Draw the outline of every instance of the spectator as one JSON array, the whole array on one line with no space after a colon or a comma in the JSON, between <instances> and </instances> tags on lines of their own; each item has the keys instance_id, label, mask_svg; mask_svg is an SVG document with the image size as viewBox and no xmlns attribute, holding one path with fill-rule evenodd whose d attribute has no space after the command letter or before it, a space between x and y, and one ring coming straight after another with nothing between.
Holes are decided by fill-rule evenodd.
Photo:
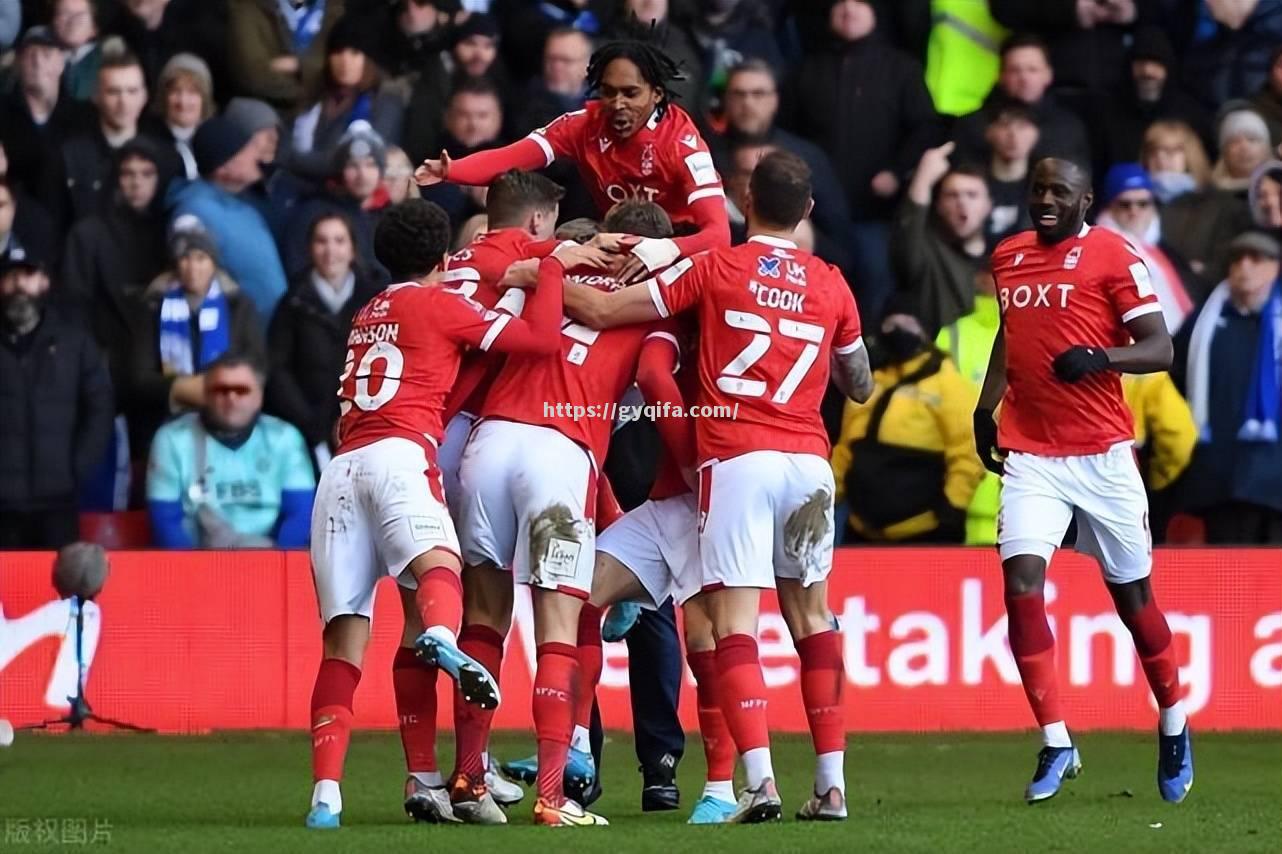
<instances>
[{"instance_id":1,"label":"spectator","mask_svg":"<svg viewBox=\"0 0 1282 854\"><path fill-rule=\"evenodd\" d=\"M392 146L386 150L386 166L383 176L383 187L386 192L388 205L398 204L408 198L420 198L419 187L413 179L414 166L402 148Z\"/></svg>"},{"instance_id":2,"label":"spectator","mask_svg":"<svg viewBox=\"0 0 1282 854\"><path fill-rule=\"evenodd\" d=\"M373 251L373 236L379 212L387 205L388 195L382 181L386 163L386 149L376 133L358 126L345 137L336 152L332 163L331 182L324 190L299 203L288 224L282 250L283 260L291 276L297 276L311 265L310 237L313 225L322 214L340 214L353 226L357 256L382 282L386 272L376 260Z\"/></svg>"},{"instance_id":3,"label":"spectator","mask_svg":"<svg viewBox=\"0 0 1282 854\"><path fill-rule=\"evenodd\" d=\"M1187 47L1184 52L1184 76L1191 91L1206 105L1215 106L1234 98L1248 97L1269 77L1271 57L1282 39L1282 0L1204 0L1196 4L1179 4L1197 9L1194 15L1185 13L1181 16L1188 32Z\"/></svg>"},{"instance_id":4,"label":"spectator","mask_svg":"<svg viewBox=\"0 0 1282 854\"><path fill-rule=\"evenodd\" d=\"M1161 218L1152 184L1146 171L1137 162L1114 165L1107 173L1100 202L1103 209L1097 220L1098 225L1125 236L1145 263L1152 287L1161 305L1168 330L1175 335L1193 306L1190 293L1201 295L1206 289L1178 255L1163 243Z\"/></svg>"},{"instance_id":5,"label":"spectator","mask_svg":"<svg viewBox=\"0 0 1282 854\"><path fill-rule=\"evenodd\" d=\"M518 133L523 134L547 124L562 114L582 108L586 99L586 79L588 62L592 49L592 43L586 35L574 29L558 29L549 34L544 48L541 76L533 82L524 100L525 106L513 129Z\"/></svg>"},{"instance_id":6,"label":"spectator","mask_svg":"<svg viewBox=\"0 0 1282 854\"><path fill-rule=\"evenodd\" d=\"M396 144L400 141L406 99L399 86L384 82L382 72L371 58L370 38L361 22L352 16L347 16L336 23L328 38L323 75L317 100L302 110L294 120L291 133L292 146L289 162L291 170L308 177L320 179L327 177L340 141L356 122L369 124L387 143Z\"/></svg>"},{"instance_id":7,"label":"spectator","mask_svg":"<svg viewBox=\"0 0 1282 854\"><path fill-rule=\"evenodd\" d=\"M1205 151L1190 127L1182 123L1158 121L1146 132L1141 153L1142 164L1151 175L1155 194L1163 203L1163 238L1174 254L1184 259L1191 270L1205 282L1220 281L1227 269L1227 247L1232 238L1249 224L1246 207L1230 193L1218 190L1210 185L1210 170Z\"/></svg>"},{"instance_id":8,"label":"spectator","mask_svg":"<svg viewBox=\"0 0 1282 854\"><path fill-rule=\"evenodd\" d=\"M1268 128L1262 117L1242 102L1231 102L1223 108L1218 126L1218 141L1220 157L1213 167L1211 177L1212 183L1216 188L1239 195L1244 199L1252 175L1257 168L1270 158L1270 138Z\"/></svg>"},{"instance_id":9,"label":"spectator","mask_svg":"<svg viewBox=\"0 0 1282 854\"><path fill-rule=\"evenodd\" d=\"M1189 466L1197 441L1197 431L1188 404L1180 394L1168 372L1143 375L1123 374L1121 380L1125 400L1132 413L1136 434L1136 451L1139 465L1150 501L1150 529L1156 544L1162 542L1169 519L1175 509L1172 485Z\"/></svg>"},{"instance_id":10,"label":"spectator","mask_svg":"<svg viewBox=\"0 0 1282 854\"><path fill-rule=\"evenodd\" d=\"M730 70L746 60L759 60L773 68L784 69L785 61L775 36L771 10L766 0L712 0L698 5L698 12L693 18L690 29L695 44L701 51L703 77L696 82L704 89L717 93L724 91Z\"/></svg>"},{"instance_id":11,"label":"spectator","mask_svg":"<svg viewBox=\"0 0 1282 854\"><path fill-rule=\"evenodd\" d=\"M173 267L151 282L143 296L143 320L137 325L131 348L129 418L133 453L144 455L157 426L171 413L201 408L206 402L204 370L228 350L261 358L264 352L261 326L253 306L226 271L219 268L217 250L210 235L197 231L178 231L170 241Z\"/></svg>"},{"instance_id":12,"label":"spectator","mask_svg":"<svg viewBox=\"0 0 1282 854\"><path fill-rule=\"evenodd\" d=\"M352 226L342 215L322 214L312 225L309 236L310 266L296 277L274 317L268 334L270 366L266 409L300 429L320 468L335 449L330 437L339 414L339 401L334 393L336 378L343 372L348 332L355 312L381 290L381 283L364 272L357 263Z\"/></svg>"},{"instance_id":13,"label":"spectator","mask_svg":"<svg viewBox=\"0 0 1282 854\"><path fill-rule=\"evenodd\" d=\"M163 426L155 436L148 473L147 496L154 540L161 548L302 548L308 543L315 480L300 433L286 422L262 413L263 376L254 359L228 354L211 364L204 378L204 403L199 412L189 413Z\"/></svg>"},{"instance_id":14,"label":"spectator","mask_svg":"<svg viewBox=\"0 0 1282 854\"><path fill-rule=\"evenodd\" d=\"M51 21L53 32L66 53L67 61L62 80L63 91L71 98L81 101L89 101L96 94L103 49L98 40L99 34L98 11L94 0L53 0Z\"/></svg>"},{"instance_id":15,"label":"spectator","mask_svg":"<svg viewBox=\"0 0 1282 854\"><path fill-rule=\"evenodd\" d=\"M83 324L47 301L50 281L41 264L9 260L0 265L0 435L5 438L0 444L0 548L56 549L78 539L77 492L101 456L111 435L114 404L109 374L89 331Z\"/></svg>"},{"instance_id":16,"label":"spectator","mask_svg":"<svg viewBox=\"0 0 1282 854\"><path fill-rule=\"evenodd\" d=\"M1158 27L1144 27L1137 32L1130 51L1130 74L1124 84L1117 87L1104 103L1101 119L1092 126L1097 132L1093 142L1097 174L1102 175L1111 164L1131 161L1140 149L1145 131L1154 122L1160 120L1181 121L1194 129L1204 143L1211 138L1210 118L1201 104L1183 89L1177 79L1175 52L1165 33Z\"/></svg>"},{"instance_id":17,"label":"spectator","mask_svg":"<svg viewBox=\"0 0 1282 854\"><path fill-rule=\"evenodd\" d=\"M837 486L836 502L847 501L850 509L844 542L963 543L966 510L985 471L973 451L973 436L970 415L979 390L964 380L944 354L928 344L921 325L912 315L891 312L880 325L880 335L869 355L873 359L875 390L866 405L847 402L840 437L833 449L832 465ZM884 489L886 483L895 483L894 491Z\"/></svg>"},{"instance_id":18,"label":"spectator","mask_svg":"<svg viewBox=\"0 0 1282 854\"><path fill-rule=\"evenodd\" d=\"M1000 80L981 109L958 120L953 130L953 138L957 143L961 160L985 161L989 153L984 138L985 129L991 124L992 113L1008 100L1018 101L1032 110L1040 130L1039 144L1033 155L1034 161L1046 156L1062 157L1084 166L1091 164L1091 152L1085 127L1077 116L1059 104L1054 94L1048 91L1055 78L1047 46L1039 37L1025 35L1016 35L1007 40L1002 46Z\"/></svg>"},{"instance_id":19,"label":"spectator","mask_svg":"<svg viewBox=\"0 0 1282 854\"><path fill-rule=\"evenodd\" d=\"M137 298L145 287L168 266L168 250L165 240L165 223L159 189L159 155L155 146L143 138L127 142L117 153L114 201L106 211L83 219L72 228L62 260L62 286L86 310L97 342L107 356L115 388L126 388L131 343L137 322Z\"/></svg>"},{"instance_id":20,"label":"spectator","mask_svg":"<svg viewBox=\"0 0 1282 854\"><path fill-rule=\"evenodd\" d=\"M208 67L203 60L193 54L179 53L170 58L160 73L158 87L160 98L156 103L156 111L162 116L171 142L182 162L182 176L192 181L200 175L190 144L199 125L213 114L214 108L212 76Z\"/></svg>"},{"instance_id":21,"label":"spectator","mask_svg":"<svg viewBox=\"0 0 1282 854\"><path fill-rule=\"evenodd\" d=\"M789 87L790 126L803 136L816 141L830 156L856 222L852 231L853 276L866 316L875 319L894 288L887 248L890 223L902 185L925 149L942 133L918 62L881 39L876 32L877 20L873 5L865 0L840 0L831 4L829 23L831 38L826 49L805 59Z\"/></svg>"},{"instance_id":22,"label":"spectator","mask_svg":"<svg viewBox=\"0 0 1282 854\"><path fill-rule=\"evenodd\" d=\"M942 115L956 117L978 110L998 79L1000 64L1000 46L1010 33L992 17L987 0L963 0L946 5L932 3L938 10L930 22L925 57L925 79L936 109Z\"/></svg>"},{"instance_id":23,"label":"spectator","mask_svg":"<svg viewBox=\"0 0 1282 854\"><path fill-rule=\"evenodd\" d=\"M876 310L874 295L866 292L864 285L852 269L846 247L851 241L852 222L846 197L829 156L816 145L779 127L775 122L779 109L779 95L773 70L761 60L748 60L731 70L725 91L725 132L708 140L715 161L723 175L733 175L739 163L747 170L740 175L744 182L761 155L760 145L787 150L801 157L811 169L815 200L813 215L823 237L820 241L820 253L825 259L845 269L860 297L860 308L869 316Z\"/></svg>"},{"instance_id":24,"label":"spectator","mask_svg":"<svg viewBox=\"0 0 1282 854\"><path fill-rule=\"evenodd\" d=\"M117 17L115 29L139 58L150 87L159 90L160 71L175 54L186 53L200 57L212 70L212 79L222 84L227 83L225 58L228 50L227 13L227 0L124 0L123 5L128 13Z\"/></svg>"},{"instance_id":25,"label":"spectator","mask_svg":"<svg viewBox=\"0 0 1282 854\"><path fill-rule=\"evenodd\" d=\"M1001 320L994 279L989 266L985 264L976 272L974 310L941 330L934 345L948 355L962 377L977 390L982 387L994 342ZM1001 477L986 470L966 511L965 545L992 545L996 543Z\"/></svg>"},{"instance_id":26,"label":"spectator","mask_svg":"<svg viewBox=\"0 0 1282 854\"><path fill-rule=\"evenodd\" d=\"M474 13L454 29L451 38L451 47L445 58L447 67L456 81L484 78L493 84L500 92L505 103L510 103L509 81L499 53L499 27L497 22L490 14Z\"/></svg>"},{"instance_id":27,"label":"spectator","mask_svg":"<svg viewBox=\"0 0 1282 854\"><path fill-rule=\"evenodd\" d=\"M97 125L67 136L51 155L47 167L45 196L61 232L65 232L72 222L104 210L109 206L114 189L111 180L116 151L143 132L141 121L148 96L141 66L132 54L107 51L98 73L98 88L94 97L98 118ZM162 180L166 181L180 170L179 159L176 154L166 158L162 168ZM145 134L154 140L158 136L149 132Z\"/></svg>"},{"instance_id":28,"label":"spectator","mask_svg":"<svg viewBox=\"0 0 1282 854\"><path fill-rule=\"evenodd\" d=\"M0 112L0 125L9 161L11 180L29 192L44 191L39 182L48 170L47 163L70 133L88 124L92 116L92 108L61 94L61 78L67 60L56 38L46 26L35 26L24 33L16 51L17 85L4 96Z\"/></svg>"},{"instance_id":29,"label":"spectator","mask_svg":"<svg viewBox=\"0 0 1282 854\"><path fill-rule=\"evenodd\" d=\"M1282 237L1282 161L1271 160L1259 167L1252 181L1249 196L1254 223L1258 228L1270 232L1276 237Z\"/></svg>"},{"instance_id":30,"label":"spectator","mask_svg":"<svg viewBox=\"0 0 1282 854\"><path fill-rule=\"evenodd\" d=\"M324 50L329 31L343 14L344 0L228 0L229 39L228 70L237 93L264 100L276 108L288 112L298 107L306 92L315 91L321 78L325 61Z\"/></svg>"},{"instance_id":31,"label":"spectator","mask_svg":"<svg viewBox=\"0 0 1282 854\"><path fill-rule=\"evenodd\" d=\"M1185 481L1187 510L1200 514L1206 523L1207 541L1213 544L1282 543L1282 445L1279 441L1279 409L1282 405L1282 346L1282 286L1279 282L1279 258L1282 248L1274 237L1250 231L1232 240L1228 278L1215 288L1177 338L1173 373L1190 403L1199 441Z\"/></svg>"},{"instance_id":32,"label":"spectator","mask_svg":"<svg viewBox=\"0 0 1282 854\"><path fill-rule=\"evenodd\" d=\"M281 124L279 115L265 102L247 97L235 97L229 102L223 114L228 121L250 136L250 145L256 149L261 176L240 193L240 198L252 204L267 222L278 245L285 239L285 231L295 206L310 189L308 184L292 172L281 162L284 155L280 148Z\"/></svg>"},{"instance_id":33,"label":"spectator","mask_svg":"<svg viewBox=\"0 0 1282 854\"><path fill-rule=\"evenodd\" d=\"M421 73L446 77L441 58L442 52L447 48L448 26L448 15L439 8L442 4L433 0L399 0L395 3L383 4L379 16L371 23L377 36L373 44L376 63L394 78Z\"/></svg>"},{"instance_id":34,"label":"spectator","mask_svg":"<svg viewBox=\"0 0 1282 854\"><path fill-rule=\"evenodd\" d=\"M1274 49L1268 78L1251 100L1251 106L1264 118L1269 127L1271 139L1275 145L1282 146L1282 41Z\"/></svg>"},{"instance_id":35,"label":"spectator","mask_svg":"<svg viewBox=\"0 0 1282 854\"><path fill-rule=\"evenodd\" d=\"M983 172L973 167L950 165L949 158L956 144L950 143L928 150L922 157L897 216L890 247L902 293L932 340L939 330L973 311L976 273L986 264L987 252L984 230L992 205Z\"/></svg>"},{"instance_id":36,"label":"spectator","mask_svg":"<svg viewBox=\"0 0 1282 854\"><path fill-rule=\"evenodd\" d=\"M509 3L501 18L503 43L509 70L516 80L527 80L538 74L542 53L548 34L556 29L569 28L579 30L591 36L600 34L609 12L625 5L619 0L551 0L540 3ZM644 0L633 4L639 7L647 5L661 6L665 17L667 3L660 0Z\"/></svg>"},{"instance_id":37,"label":"spectator","mask_svg":"<svg viewBox=\"0 0 1282 854\"><path fill-rule=\"evenodd\" d=\"M261 149L243 128L222 117L214 117L202 124L193 139L192 145L201 177L194 181L176 180L169 188L165 200L173 222L193 216L211 236L227 270L253 304L265 327L287 284L279 253L267 220L252 203L238 196L264 178L260 163Z\"/></svg>"},{"instance_id":38,"label":"spectator","mask_svg":"<svg viewBox=\"0 0 1282 854\"><path fill-rule=\"evenodd\" d=\"M502 105L498 90L489 82L482 80L470 80L460 85L450 98L445 117L446 143L445 147L455 160L476 151L497 146L502 142L501 132L503 123Z\"/></svg>"},{"instance_id":39,"label":"spectator","mask_svg":"<svg viewBox=\"0 0 1282 854\"><path fill-rule=\"evenodd\" d=\"M56 236L51 219L38 203L10 184L7 176L0 174L0 263L7 261L21 261L48 264L53 261L53 241Z\"/></svg>"},{"instance_id":40,"label":"spectator","mask_svg":"<svg viewBox=\"0 0 1282 854\"><path fill-rule=\"evenodd\" d=\"M1027 176L1031 168L1031 156L1039 138L1039 131L1033 114L1026 106L1012 101L993 111L993 119L986 132L985 138L991 151L986 175L993 204L985 229L987 243L990 250L1005 237L1033 227L1027 211Z\"/></svg>"},{"instance_id":41,"label":"spectator","mask_svg":"<svg viewBox=\"0 0 1282 854\"><path fill-rule=\"evenodd\" d=\"M1057 70L1058 86L1084 93L1102 93L1115 91L1121 86L1125 60L1124 44L1128 38L1128 30L1137 21L1139 6L1148 4L1149 0L1048 0L1040 3L1024 0L988 0L993 17L1015 32L1035 34L1049 43L1049 59Z\"/></svg>"}]
</instances>

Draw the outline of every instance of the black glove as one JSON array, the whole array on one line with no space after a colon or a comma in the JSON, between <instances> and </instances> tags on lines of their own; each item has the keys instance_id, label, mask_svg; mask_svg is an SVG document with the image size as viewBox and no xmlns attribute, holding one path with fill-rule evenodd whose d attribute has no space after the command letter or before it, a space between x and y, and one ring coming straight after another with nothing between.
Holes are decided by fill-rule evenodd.
<instances>
[{"instance_id":1,"label":"black glove","mask_svg":"<svg viewBox=\"0 0 1282 854\"><path fill-rule=\"evenodd\" d=\"M999 475L1003 474L1003 463L994 456L998 451L997 444L998 430L991 410L983 409L977 409L973 415L973 423L976 448L978 455L986 469Z\"/></svg>"},{"instance_id":2,"label":"black glove","mask_svg":"<svg viewBox=\"0 0 1282 854\"><path fill-rule=\"evenodd\" d=\"M1056 357L1053 363L1053 370L1060 380L1067 383L1074 383L1091 374L1105 371L1110 368L1110 360L1105 349L1078 345L1073 347Z\"/></svg>"}]
</instances>

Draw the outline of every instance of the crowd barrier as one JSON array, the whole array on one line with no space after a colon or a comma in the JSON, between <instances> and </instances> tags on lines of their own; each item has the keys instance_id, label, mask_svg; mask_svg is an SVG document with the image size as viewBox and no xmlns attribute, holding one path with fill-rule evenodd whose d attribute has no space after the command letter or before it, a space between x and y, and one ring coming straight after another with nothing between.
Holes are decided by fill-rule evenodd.
<instances>
[{"instance_id":1,"label":"crowd barrier","mask_svg":"<svg viewBox=\"0 0 1282 854\"><path fill-rule=\"evenodd\" d=\"M96 713L168 732L306 727L310 693L320 651L318 619L306 553L273 552L115 552L107 587L84 613L83 654L89 699ZM847 722L851 731L1009 730L1029 727L1031 720L1007 644L998 558L990 549L837 549L830 599L844 635ZM1199 729L1276 729L1282 725L1282 549L1157 550L1153 586L1174 631L1189 708ZM1068 720L1075 729L1150 729L1155 719L1143 673L1093 562L1062 552L1052 566L1047 607L1058 639L1058 664ZM49 553L0 553L0 714L19 726L62 714L77 682L72 607L51 588ZM396 726L389 665L402 628L398 599L388 579L377 596L372 642L356 699L357 726ZM798 660L772 596L767 598L758 630L772 726L777 731L805 731L806 723L799 701ZM498 728L531 730L529 698L535 657L528 601L520 597L502 674L504 703L495 720ZM630 728L625 645L607 644L599 701L607 727ZM697 727L689 671L682 694L682 717L689 731ZM450 707L442 684L441 726L448 728Z\"/></svg>"}]
</instances>

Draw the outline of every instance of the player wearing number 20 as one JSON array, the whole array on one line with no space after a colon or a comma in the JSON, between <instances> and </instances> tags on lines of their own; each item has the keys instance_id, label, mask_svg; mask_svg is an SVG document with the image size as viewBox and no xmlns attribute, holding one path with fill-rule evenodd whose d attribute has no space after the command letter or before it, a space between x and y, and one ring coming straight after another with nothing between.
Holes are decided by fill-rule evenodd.
<instances>
[{"instance_id":1,"label":"player wearing number 20","mask_svg":"<svg viewBox=\"0 0 1282 854\"><path fill-rule=\"evenodd\" d=\"M828 461L829 443L818 411L832 369L838 387L854 400L865 401L873 388L852 290L836 269L795 247L790 234L812 205L809 170L796 156L779 151L762 158L750 178L747 206L749 241L682 262L648 282L605 295L566 285L566 310L597 326L633 323L696 309L699 321L699 404L737 407L738 419L699 419L696 428L699 474L699 548L704 600L715 632L717 682L723 715L746 768L747 784L729 821L750 822L778 819L782 810L770 759L765 687L755 638L761 590L777 587L782 610L801 658L802 693L817 755L814 793L798 814L803 819L845 818L842 648L827 603L827 578L832 561L833 477Z\"/></svg>"},{"instance_id":2,"label":"player wearing number 20","mask_svg":"<svg viewBox=\"0 0 1282 854\"><path fill-rule=\"evenodd\" d=\"M1077 524L1077 549L1097 559L1119 615L1131 634L1160 712L1157 784L1164 800L1181 802L1193 783L1192 755L1170 630L1149 586L1152 561L1146 495L1134 458L1132 417L1123 397L1119 374L1166 370L1172 357L1171 341L1144 262L1121 236L1083 224L1092 199L1088 174L1071 162L1047 158L1035 165L1030 182L1029 209L1034 229L1004 240L993 253L992 263L1002 320L974 419L978 453L988 468L1004 475L998 531L1010 644L1030 705L1043 733L1043 747L1025 797L1031 804L1055 796L1065 779L1075 777L1082 764L1065 725L1058 695L1053 636L1046 617L1043 590L1049 561L1073 518ZM999 426L994 424L993 410L1002 403ZM997 449L1006 453L1004 464L993 458Z\"/></svg>"},{"instance_id":3,"label":"player wearing number 20","mask_svg":"<svg viewBox=\"0 0 1282 854\"><path fill-rule=\"evenodd\" d=\"M487 309L432 275L444 261L450 234L449 218L437 205L415 199L390 208L375 232L375 254L396 280L354 316L340 389L339 451L322 472L312 517L311 558L323 629L323 657L312 694L311 719L314 789L308 827L337 828L342 807L339 784L351 729L353 699L369 634L375 585L385 573L398 579L406 625L394 663L393 681L408 769L406 810L419 819L455 821L435 762L436 674L445 669L466 701L489 709L498 706L498 684L485 667L459 650L456 641L462 610L459 546L444 500L435 454L442 437L442 409L466 348L529 354L555 351L562 306L562 265L556 258L541 262L538 285L521 318Z\"/></svg>"}]
</instances>

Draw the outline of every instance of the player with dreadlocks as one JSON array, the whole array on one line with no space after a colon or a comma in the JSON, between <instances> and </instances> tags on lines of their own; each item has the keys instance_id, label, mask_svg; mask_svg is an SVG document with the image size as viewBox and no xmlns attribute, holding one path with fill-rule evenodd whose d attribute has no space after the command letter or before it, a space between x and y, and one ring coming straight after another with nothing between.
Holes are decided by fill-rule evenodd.
<instances>
[{"instance_id":1,"label":"player with dreadlocks","mask_svg":"<svg viewBox=\"0 0 1282 854\"><path fill-rule=\"evenodd\" d=\"M618 277L626 282L646 271L658 271L682 257L730 244L730 234L722 184L707 147L689 115L674 103L670 83L682 78L678 66L650 40L627 40L605 43L590 58L587 81L592 98L582 110L567 113L515 143L452 161L444 150L438 160L426 160L415 173L416 181L425 187L445 180L464 185L485 185L509 169L540 169L562 156L573 160L603 216L615 203L635 198L654 202L667 212L681 238L644 239L634 245Z\"/></svg>"}]
</instances>

